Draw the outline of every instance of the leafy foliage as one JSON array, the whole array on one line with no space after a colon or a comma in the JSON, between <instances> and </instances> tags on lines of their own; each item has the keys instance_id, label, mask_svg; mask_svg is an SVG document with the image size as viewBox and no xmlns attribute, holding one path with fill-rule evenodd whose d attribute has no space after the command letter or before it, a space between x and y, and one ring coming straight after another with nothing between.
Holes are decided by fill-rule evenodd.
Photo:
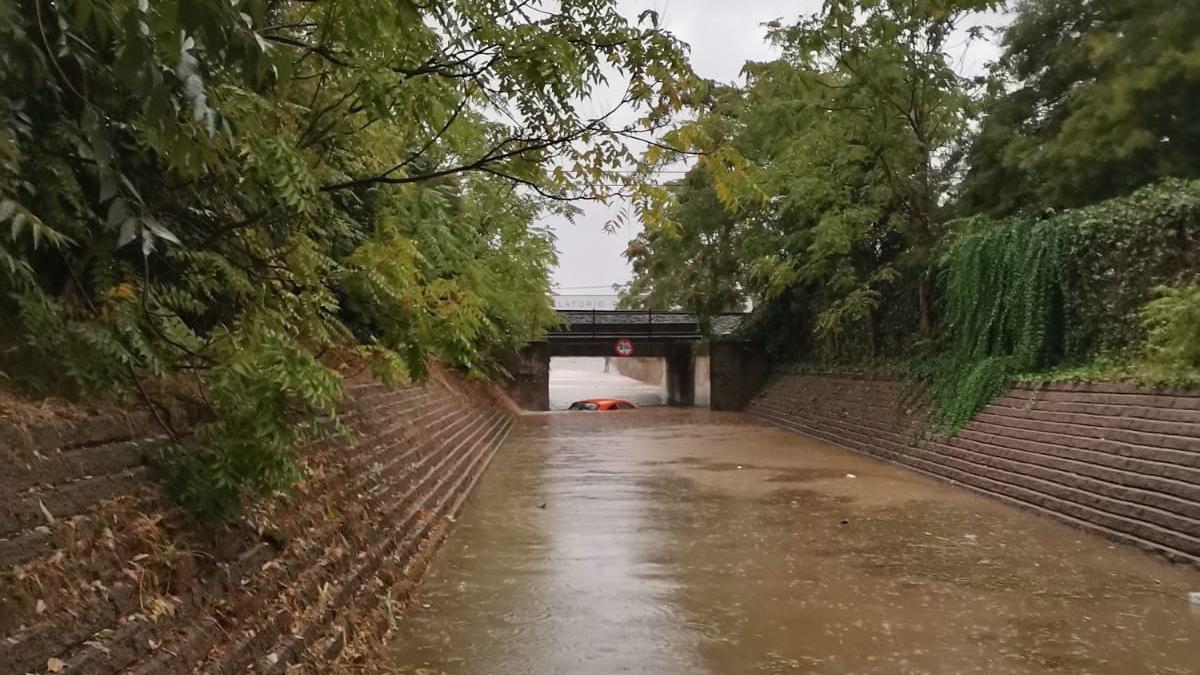
<instances>
[{"instance_id":1,"label":"leafy foliage","mask_svg":"<svg viewBox=\"0 0 1200 675\"><path fill-rule=\"evenodd\" d=\"M136 0L20 0L0 4L0 223L11 235L0 240L0 368L12 380L35 391L140 397L161 413L164 392L186 392L206 402L213 421L173 457L176 493L196 512L217 518L235 512L240 492L284 489L295 477L294 446L334 429L343 380L362 366L385 378L422 377L433 358L481 377L502 375L505 358L552 323L547 270L554 260L553 238L534 223L548 211L571 213L571 199L600 195L630 153L623 141L665 123L693 84L681 45L648 13L631 25L608 0L563 3L493 0L418 3L407 0L237 0L230 2L148 2ZM609 124L612 113L590 118L577 109L592 87L615 75L629 82L617 106L638 109L640 116L626 127Z\"/></svg>"},{"instance_id":2,"label":"leafy foliage","mask_svg":"<svg viewBox=\"0 0 1200 675\"><path fill-rule=\"evenodd\" d=\"M950 53L952 37L971 13L994 5L980 0L923 0L919 2L826 2L823 11L790 25L774 24L767 34L784 52L778 61L746 64L747 86L740 90L720 90L700 102L701 114L667 136L673 145L705 152L693 171L705 173L703 181L690 177L676 192L676 205L644 217L650 228L645 242L663 242L682 234L683 244L638 247L635 286L677 287L680 293L711 291L682 277L667 283L662 277L675 259L709 259L720 254L703 240L686 241L700 221L684 204L703 200L728 212L709 221L727 220L721 246L727 250L732 239L746 264L726 267L734 279L719 289L723 297L749 295L760 305L778 300L786 290L788 305L803 298L806 329L816 340L804 342L830 357L876 351L899 326L931 338L934 319L928 264L930 252L949 214L942 200L954 178L971 105L970 83L956 73ZM653 149L646 158L652 165L677 158ZM652 211L663 204L647 198L643 210Z\"/></svg>"},{"instance_id":3,"label":"leafy foliage","mask_svg":"<svg viewBox=\"0 0 1200 675\"><path fill-rule=\"evenodd\" d=\"M639 204L649 231L630 247L642 302L663 297L702 308L707 297L750 297L758 308L754 330L776 361L802 368L856 370L897 359L910 363L913 391L932 400L934 428L953 432L1015 378L1084 371L1154 381L1173 381L1163 363L1186 361L1190 290L1198 271L1197 150L1197 20L1194 3L1165 0L1031 0L1015 3L1015 18L1002 37L1003 54L988 78L964 78L951 52L984 35L981 14L997 4L965 0L882 2L826 2L818 14L768 24L768 37L783 51L780 60L746 64L744 87L715 87L693 102L697 115L668 134L670 145L702 152L684 182L644 194ZM742 263L721 268L729 276L720 287L698 283L693 261L711 261L730 249ZM655 147L646 153L647 173L681 157ZM717 244L699 235L717 228L728 235ZM687 208L700 203L724 207L721 214ZM1176 289L1152 301L1157 284Z\"/></svg>"},{"instance_id":4,"label":"leafy foliage","mask_svg":"<svg viewBox=\"0 0 1200 675\"><path fill-rule=\"evenodd\" d=\"M963 225L974 230L956 240L948 253L944 268L944 335L942 348L917 367L917 375L929 378L934 411L931 420L933 426L952 431L967 423L979 409L1004 390L1013 375L1045 368L1062 356L1064 338L1062 324L1065 254L1061 230L1051 222L1018 219L1002 224L968 223Z\"/></svg>"},{"instance_id":5,"label":"leafy foliage","mask_svg":"<svg viewBox=\"0 0 1200 675\"><path fill-rule=\"evenodd\" d=\"M1128 361L1148 337L1151 357L1164 365L1185 366L1195 351L1194 288L1184 285L1174 290L1155 291L1161 284L1182 284L1196 279L1200 269L1193 263L1200 238L1200 183L1168 181L1125 197L1041 219L1014 217L999 222L978 217L955 223L959 234L948 243L941 262L944 317L939 349L918 363L915 374L927 383L934 408L931 421L935 428L952 432L966 423L1017 376L1084 364L1101 354Z\"/></svg>"},{"instance_id":6,"label":"leafy foliage","mask_svg":"<svg viewBox=\"0 0 1200 675\"><path fill-rule=\"evenodd\" d=\"M681 224L677 231L651 230L643 233L630 243L625 255L632 263L635 279L622 298L622 305L627 308L659 309L681 307L697 314L703 332L707 333L712 317L722 312L740 310L745 293L737 284L742 277L743 255L734 219L719 202L706 174L700 171L692 171L677 188L679 193L672 219Z\"/></svg>"},{"instance_id":7,"label":"leafy foliage","mask_svg":"<svg viewBox=\"0 0 1200 675\"><path fill-rule=\"evenodd\" d=\"M1025 0L1017 4L1015 19L1003 36L1004 51L993 74L981 128L971 147L970 169L961 188L965 209L1003 215L1017 211L1078 206L1117 196L1166 176L1188 177L1200 174L1200 130L1193 111L1200 105L1200 46L1194 38L1200 30L1200 15L1194 2L1167 0Z\"/></svg>"},{"instance_id":8,"label":"leafy foliage","mask_svg":"<svg viewBox=\"0 0 1200 675\"><path fill-rule=\"evenodd\" d=\"M1162 286L1155 289L1156 297L1142 309L1141 318L1147 332L1147 360L1151 366L1165 373L1160 379L1178 378L1181 373L1200 374L1200 285L1174 287Z\"/></svg>"}]
</instances>

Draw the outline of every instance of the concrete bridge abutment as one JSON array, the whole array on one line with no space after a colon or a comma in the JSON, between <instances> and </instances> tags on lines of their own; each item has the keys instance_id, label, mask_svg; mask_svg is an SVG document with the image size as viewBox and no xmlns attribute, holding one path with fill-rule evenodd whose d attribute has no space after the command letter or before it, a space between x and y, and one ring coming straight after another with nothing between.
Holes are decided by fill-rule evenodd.
<instances>
[{"instance_id":1,"label":"concrete bridge abutment","mask_svg":"<svg viewBox=\"0 0 1200 675\"><path fill-rule=\"evenodd\" d=\"M765 385L768 372L766 355L760 345L745 341L715 341L708 344L709 358L710 410L743 410Z\"/></svg>"},{"instance_id":2,"label":"concrete bridge abutment","mask_svg":"<svg viewBox=\"0 0 1200 675\"><path fill-rule=\"evenodd\" d=\"M667 404L671 406L693 406L695 402L695 359L693 345L689 343L676 343L668 346L665 356L665 382L667 393Z\"/></svg>"},{"instance_id":3,"label":"concrete bridge abutment","mask_svg":"<svg viewBox=\"0 0 1200 675\"><path fill-rule=\"evenodd\" d=\"M767 369L766 359L759 345L745 341L714 341L706 346L710 358L709 367L710 408L714 410L742 410L765 384ZM550 409L549 381L551 356L584 356L622 358L614 355L613 340L577 340L568 342L538 342L528 344L508 367L513 380L507 388L512 399L525 410L546 411ZM696 365L697 341L635 342L635 356L663 358L665 365L666 402L671 406L694 406L696 401Z\"/></svg>"},{"instance_id":4,"label":"concrete bridge abutment","mask_svg":"<svg viewBox=\"0 0 1200 675\"><path fill-rule=\"evenodd\" d=\"M537 411L546 411L550 410L549 381L551 350L549 342L534 342L526 345L508 368L512 380L507 388L509 395L517 405L526 410Z\"/></svg>"}]
</instances>

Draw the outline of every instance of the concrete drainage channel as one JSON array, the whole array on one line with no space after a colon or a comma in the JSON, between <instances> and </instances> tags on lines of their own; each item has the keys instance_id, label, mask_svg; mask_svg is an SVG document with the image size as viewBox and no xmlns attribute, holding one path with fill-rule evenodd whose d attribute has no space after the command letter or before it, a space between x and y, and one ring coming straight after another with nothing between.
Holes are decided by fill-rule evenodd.
<instances>
[{"instance_id":1,"label":"concrete drainage channel","mask_svg":"<svg viewBox=\"0 0 1200 675\"><path fill-rule=\"evenodd\" d=\"M354 387L345 415L355 437L305 449L306 478L291 495L254 503L238 526L201 531L163 501L146 462L164 441L149 416L127 414L0 429L8 472L0 480L0 560L6 569L0 617L0 672L267 672L437 668L432 672L783 672L800 669L891 673L896 662L927 671L1029 672L1055 668L1117 673L1187 669L1194 660L1200 586L1200 392L1146 392L1113 384L1010 391L954 438L913 446L889 381L787 376L774 379L743 413L660 406L620 413L519 415L492 390L442 372L429 385L392 389L370 384ZM476 481L481 482L414 606L408 602ZM1171 566L1134 548L1186 564ZM504 452L483 472L512 431Z\"/></svg>"}]
</instances>

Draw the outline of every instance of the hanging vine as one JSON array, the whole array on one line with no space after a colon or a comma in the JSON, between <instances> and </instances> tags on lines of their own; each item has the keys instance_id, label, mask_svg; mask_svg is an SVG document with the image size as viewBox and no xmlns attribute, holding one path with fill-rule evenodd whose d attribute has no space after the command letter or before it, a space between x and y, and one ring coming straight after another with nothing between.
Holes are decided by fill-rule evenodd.
<instances>
[{"instance_id":1,"label":"hanging vine","mask_svg":"<svg viewBox=\"0 0 1200 675\"><path fill-rule=\"evenodd\" d=\"M1018 377L1081 366L1101 356L1118 363L1145 359L1142 345L1152 336L1159 353L1178 353L1183 328L1172 315L1192 297L1187 291L1156 291L1156 286L1184 284L1200 275L1194 263L1200 240L1200 182L1168 180L1125 197L1039 219L1016 217L997 221L985 218L963 219L952 224L954 234L944 245L939 261L942 308L942 336L935 351L913 363L912 378L932 406L929 422L934 430L954 433Z\"/></svg>"}]
</instances>

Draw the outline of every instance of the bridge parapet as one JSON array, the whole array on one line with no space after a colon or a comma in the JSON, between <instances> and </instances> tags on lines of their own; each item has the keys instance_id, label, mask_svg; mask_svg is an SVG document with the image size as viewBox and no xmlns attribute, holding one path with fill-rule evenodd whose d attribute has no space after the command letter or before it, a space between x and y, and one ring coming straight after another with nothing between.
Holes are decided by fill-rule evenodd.
<instances>
[{"instance_id":1,"label":"bridge parapet","mask_svg":"<svg viewBox=\"0 0 1200 675\"><path fill-rule=\"evenodd\" d=\"M617 338L682 341L699 341L702 337L699 319L694 313L678 311L638 310L558 310L564 325L548 332L547 339L553 341L580 339ZM727 313L714 316L712 320L712 331L715 336L727 336L737 331L745 317L745 313Z\"/></svg>"}]
</instances>

